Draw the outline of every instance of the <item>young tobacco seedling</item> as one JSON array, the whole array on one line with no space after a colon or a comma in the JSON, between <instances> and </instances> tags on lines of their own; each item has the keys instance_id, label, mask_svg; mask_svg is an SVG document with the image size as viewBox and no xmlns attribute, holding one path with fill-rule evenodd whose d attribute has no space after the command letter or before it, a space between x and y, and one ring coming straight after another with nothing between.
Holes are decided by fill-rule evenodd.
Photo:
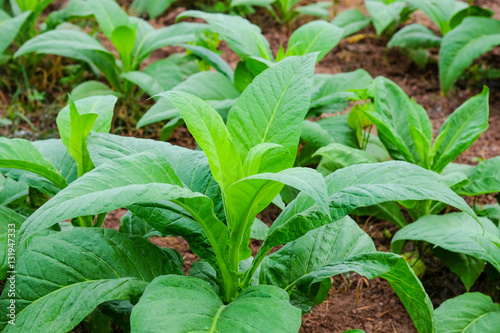
<instances>
[{"instance_id":1,"label":"young tobacco seedling","mask_svg":"<svg viewBox=\"0 0 500 333\"><path fill-rule=\"evenodd\" d=\"M446 94L460 76L472 63L475 59L499 45L500 21L490 18L495 14L490 10L456 0L409 0L410 4L423 11L437 26L441 32L441 36L436 36L431 30L420 24L412 24L405 27L396 33L389 42L388 47L399 47L405 52L419 65L424 68L427 63L429 55L426 49L440 47L439 58L439 65L441 89Z\"/></svg>"},{"instance_id":2,"label":"young tobacco seedling","mask_svg":"<svg viewBox=\"0 0 500 333\"><path fill-rule=\"evenodd\" d=\"M456 207L474 216L467 204L444 184L438 175L406 162L392 162L346 167L324 178L313 169L293 167L303 120L308 110L316 53L300 57L289 57L258 75L230 109L226 126L220 115L204 101L186 92L171 91L164 94L176 107L203 151L194 151L161 142L92 132L87 140L88 150L95 167L61 191L27 219L20 229L15 300L17 305L16 327L8 324L7 305L11 300L5 291L0 301L1 325L4 332L32 331L67 332L95 310L125 323L129 320L131 332L299 332L301 313L322 302L327 296L332 276L351 271L373 278L379 276L387 279L405 305L419 332L434 332L432 305L421 284L404 259L397 254L377 252L371 239L347 215L354 209L394 200L437 200ZM79 216L101 214L124 207L162 233L183 236L201 260L195 263L188 276L183 276L181 258L175 251L159 248L141 237L101 228L75 228L65 231L47 233L47 228L61 221ZM283 211L269 229L256 219L256 215L271 203L281 191L284 184L296 188L301 192ZM248 244L251 236L262 239L263 244L253 259ZM283 247L268 257L271 248L287 243Z\"/></svg>"}]
</instances>

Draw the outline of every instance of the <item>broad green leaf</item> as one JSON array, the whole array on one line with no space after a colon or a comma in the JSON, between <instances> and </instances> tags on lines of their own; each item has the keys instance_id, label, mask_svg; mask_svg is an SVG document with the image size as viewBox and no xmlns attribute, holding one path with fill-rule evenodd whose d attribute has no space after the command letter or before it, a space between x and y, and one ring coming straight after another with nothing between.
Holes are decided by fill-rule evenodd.
<instances>
[{"instance_id":1,"label":"broad green leaf","mask_svg":"<svg viewBox=\"0 0 500 333\"><path fill-rule=\"evenodd\" d=\"M326 176L338 169L356 164L369 163L377 163L376 159L363 150L353 148L337 143L330 143L330 144L319 149L313 156L321 156L322 158L317 170Z\"/></svg>"},{"instance_id":2,"label":"broad green leaf","mask_svg":"<svg viewBox=\"0 0 500 333\"><path fill-rule=\"evenodd\" d=\"M489 89L485 86L481 94L471 98L465 102L449 116L442 126L436 139L433 148L436 153L433 160L432 169L437 172L441 172L448 164L454 160L471 145L475 142L480 135L488 128L489 106Z\"/></svg>"},{"instance_id":3,"label":"broad green leaf","mask_svg":"<svg viewBox=\"0 0 500 333\"><path fill-rule=\"evenodd\" d=\"M114 30L120 26L129 26L130 24L129 18L125 11L118 5L118 3L112 0L88 0L89 3L93 11L93 13L100 27L105 35L108 39L112 40L112 37Z\"/></svg>"},{"instance_id":4,"label":"broad green leaf","mask_svg":"<svg viewBox=\"0 0 500 333\"><path fill-rule=\"evenodd\" d=\"M435 311L436 331L440 333L465 332L495 332L498 328L498 323L500 320L500 305L493 302L489 296L476 292L478 293L467 293L446 301L439 306Z\"/></svg>"},{"instance_id":5,"label":"broad green leaf","mask_svg":"<svg viewBox=\"0 0 500 333\"><path fill-rule=\"evenodd\" d=\"M410 135L413 141L418 158L415 158L420 162L417 164L429 170L431 161L429 155L430 155L432 140L433 139L431 122L426 111L423 107L413 100L410 100L410 109L408 110Z\"/></svg>"},{"instance_id":6,"label":"broad green leaf","mask_svg":"<svg viewBox=\"0 0 500 333\"><path fill-rule=\"evenodd\" d=\"M376 0L366 0L365 5L369 13L374 26L378 35L382 34L395 20L399 20L399 17L406 5L406 3L402 1L395 1L389 4L385 4L384 2Z\"/></svg>"},{"instance_id":7,"label":"broad green leaf","mask_svg":"<svg viewBox=\"0 0 500 333\"><path fill-rule=\"evenodd\" d=\"M23 139L14 139L0 138L0 167L18 169L32 172L47 179L60 190L67 186L67 181L47 159L45 159L32 143Z\"/></svg>"},{"instance_id":8,"label":"broad green leaf","mask_svg":"<svg viewBox=\"0 0 500 333\"><path fill-rule=\"evenodd\" d=\"M222 74L215 72L201 72L191 76L185 81L173 88L176 91L185 91L201 98L218 111L220 115L226 114L236 99L240 94L228 78ZM161 98L154 106L150 108L138 122L138 128L155 122L173 118L180 115L175 107L167 98Z\"/></svg>"},{"instance_id":9,"label":"broad green leaf","mask_svg":"<svg viewBox=\"0 0 500 333\"><path fill-rule=\"evenodd\" d=\"M110 95L114 96L119 97L120 94L118 92L111 90L109 86L99 81L90 80L82 83L78 85L72 90L70 94L73 100L75 101L86 98L94 96L101 96Z\"/></svg>"},{"instance_id":10,"label":"broad green leaf","mask_svg":"<svg viewBox=\"0 0 500 333\"><path fill-rule=\"evenodd\" d=\"M380 203L390 201L417 200L433 200L445 203L461 210L474 217L476 216L466 202L449 188L438 174L406 162L391 161L381 163L356 165L337 170L325 179L329 190L330 210L333 219L341 218L356 208L369 206Z\"/></svg>"},{"instance_id":11,"label":"broad green leaf","mask_svg":"<svg viewBox=\"0 0 500 333\"><path fill-rule=\"evenodd\" d=\"M253 81L245 90L231 109L228 117L227 126L240 157L244 161L250 149L261 143L269 142L279 144L285 147L295 157L299 140L302 123L309 107L310 90L316 55L310 54L300 57L291 57L283 60L256 77Z\"/></svg>"},{"instance_id":12,"label":"broad green leaf","mask_svg":"<svg viewBox=\"0 0 500 333\"><path fill-rule=\"evenodd\" d=\"M443 38L439 54L439 69L441 88L446 94L465 69L469 67L476 58L489 51L500 44L500 21L492 18L472 17L468 17L456 28L450 32Z\"/></svg>"},{"instance_id":13,"label":"broad green leaf","mask_svg":"<svg viewBox=\"0 0 500 333\"><path fill-rule=\"evenodd\" d=\"M128 72L131 68L132 62L131 55L134 47L136 36L136 30L126 25L118 25L112 32L110 40L118 51L120 59L122 63L122 67L125 72Z\"/></svg>"},{"instance_id":14,"label":"broad green leaf","mask_svg":"<svg viewBox=\"0 0 500 333\"><path fill-rule=\"evenodd\" d=\"M269 228L265 223L260 220L256 218L253 223L251 227L250 238L260 240L265 240L268 234Z\"/></svg>"},{"instance_id":15,"label":"broad green leaf","mask_svg":"<svg viewBox=\"0 0 500 333\"><path fill-rule=\"evenodd\" d=\"M296 159L295 164L297 166L308 166L313 165L319 163L320 157L313 157L313 155L320 147L326 146L334 141L332 137L318 122L314 122L306 120L303 123L301 135L301 141L305 143Z\"/></svg>"},{"instance_id":16,"label":"broad green leaf","mask_svg":"<svg viewBox=\"0 0 500 333\"><path fill-rule=\"evenodd\" d=\"M344 10L336 15L331 22L333 24L343 29L343 33L342 38L349 36L365 28L371 22L370 18L366 17L362 12L355 8L351 9Z\"/></svg>"},{"instance_id":17,"label":"broad green leaf","mask_svg":"<svg viewBox=\"0 0 500 333\"><path fill-rule=\"evenodd\" d=\"M135 300L141 295L146 285L156 277L166 274L182 274L182 259L175 250L164 251L141 237L131 237L111 229L83 228L76 228L71 230L32 239L28 248L17 258L16 291L16 325L5 324L8 319L6 313L10 298L5 290L0 301L2 305L1 321L0 325L6 327L3 332L24 332L28 331L61 332L68 332L79 323L101 303L115 299Z\"/></svg>"},{"instance_id":18,"label":"broad green leaf","mask_svg":"<svg viewBox=\"0 0 500 333\"><path fill-rule=\"evenodd\" d=\"M2 35L0 39L0 54L2 54L9 46L15 38L19 32L22 26L26 19L26 18L32 13L28 11L18 16L12 18L2 19L0 17L0 28L2 32Z\"/></svg>"},{"instance_id":19,"label":"broad green leaf","mask_svg":"<svg viewBox=\"0 0 500 333\"><path fill-rule=\"evenodd\" d=\"M8 271L15 271L15 267L16 245L16 241L15 237L21 225L25 220L26 218L8 207L0 205L0 279L6 279ZM14 250L9 251L10 247Z\"/></svg>"},{"instance_id":20,"label":"broad green leaf","mask_svg":"<svg viewBox=\"0 0 500 333\"><path fill-rule=\"evenodd\" d=\"M325 21L317 20L318 21L313 21L302 26L293 32L289 40L286 56L303 55L314 52L320 52L315 62L318 62L337 45L342 37L343 31L342 29Z\"/></svg>"},{"instance_id":21,"label":"broad green leaf","mask_svg":"<svg viewBox=\"0 0 500 333\"><path fill-rule=\"evenodd\" d=\"M171 4L175 2L175 0L150 1L147 0L134 0L130 6L130 10L138 14L147 13L150 19L154 19L164 13Z\"/></svg>"},{"instance_id":22,"label":"broad green leaf","mask_svg":"<svg viewBox=\"0 0 500 333\"><path fill-rule=\"evenodd\" d=\"M461 195L475 196L483 194L493 193L500 192L500 155L491 159L484 161L480 163L476 166L468 177L470 179L470 183L458 191Z\"/></svg>"},{"instance_id":23,"label":"broad green leaf","mask_svg":"<svg viewBox=\"0 0 500 333\"><path fill-rule=\"evenodd\" d=\"M486 218L480 218L481 224L465 213L451 213L443 215L428 215L421 218L416 222L410 224L396 233L393 238L391 247L394 252L400 253L405 240L412 240L425 241L445 249L452 252L461 253L490 262L493 267L500 271L500 249L495 243L500 243L500 231L496 225Z\"/></svg>"},{"instance_id":24,"label":"broad green leaf","mask_svg":"<svg viewBox=\"0 0 500 333\"><path fill-rule=\"evenodd\" d=\"M233 82L234 73L231 67L216 53L210 50L200 46L185 44L181 46L190 51L208 63L216 70L221 73L225 75Z\"/></svg>"},{"instance_id":25,"label":"broad green leaf","mask_svg":"<svg viewBox=\"0 0 500 333\"><path fill-rule=\"evenodd\" d=\"M391 253L377 252L375 253L363 254L351 257L347 259L328 264L317 270L303 276L296 281L295 285L300 292L304 293L308 293L315 284L324 280L332 276L353 271L370 279L377 277L381 277L387 280L399 297L412 319L415 326L419 332L427 332L431 333L435 331L435 325L433 315L433 306L420 281L403 257Z\"/></svg>"},{"instance_id":26,"label":"broad green leaf","mask_svg":"<svg viewBox=\"0 0 500 333\"><path fill-rule=\"evenodd\" d=\"M293 286L298 279L307 274L319 269L325 265L337 262L356 255L376 251L372 239L349 217L344 218L311 231L295 241L288 243L276 252L264 259L261 265L259 280L259 284L271 284L286 290L290 292ZM301 300L298 296L292 292L292 304L298 306L307 311L310 310L314 303L304 304L296 303ZM315 294L310 295L305 295L308 299ZM326 291L327 294L329 287Z\"/></svg>"},{"instance_id":27,"label":"broad green leaf","mask_svg":"<svg viewBox=\"0 0 500 333\"><path fill-rule=\"evenodd\" d=\"M177 109L184 120L190 132L194 137L207 156L214 177L224 191L243 176L242 163L238 157L238 153L230 135L220 115L204 101L194 95L180 91L170 91L161 95L167 98Z\"/></svg>"},{"instance_id":28,"label":"broad green leaf","mask_svg":"<svg viewBox=\"0 0 500 333\"><path fill-rule=\"evenodd\" d=\"M450 28L453 29L462 23L465 18L470 16L479 17L485 17L489 18L495 15L495 12L486 8L481 7L476 5L471 5L455 13L449 21Z\"/></svg>"},{"instance_id":29,"label":"broad green leaf","mask_svg":"<svg viewBox=\"0 0 500 333\"><path fill-rule=\"evenodd\" d=\"M230 304L224 305L210 285L201 279L190 277L181 277L170 275L157 278L147 287L139 302L132 311L131 321L132 331L167 331L172 333L193 332L203 332L280 333L298 332L301 324L301 311L291 305L286 292L274 286L253 286L244 291Z\"/></svg>"},{"instance_id":30,"label":"broad green leaf","mask_svg":"<svg viewBox=\"0 0 500 333\"><path fill-rule=\"evenodd\" d=\"M389 221L396 225L397 227L402 228L408 224L405 218L402 213L400 206L395 202L385 202L376 205L365 207L358 208L352 211L350 215L367 216L373 216L383 220Z\"/></svg>"},{"instance_id":31,"label":"broad green leaf","mask_svg":"<svg viewBox=\"0 0 500 333\"><path fill-rule=\"evenodd\" d=\"M252 56L261 57L267 60L273 60L267 39L263 36L260 28L242 17L229 15L207 13L193 10L189 10L181 13L177 18L178 19L189 17L199 18L207 21L210 26L211 30L219 35L237 55L244 59Z\"/></svg>"},{"instance_id":32,"label":"broad green leaf","mask_svg":"<svg viewBox=\"0 0 500 333\"><path fill-rule=\"evenodd\" d=\"M152 63L145 68L142 72L148 74L155 79L158 83L164 90L159 92L170 90L180 83L181 83L186 79L193 73L187 73L179 63L169 57L165 59L161 59ZM142 86L140 87L146 91L149 91Z\"/></svg>"},{"instance_id":33,"label":"broad green leaf","mask_svg":"<svg viewBox=\"0 0 500 333\"><path fill-rule=\"evenodd\" d=\"M358 146L355 135L354 131L349 127L347 120L347 115L338 115L336 116L322 119L317 122L324 130L328 132L333 139L333 141L350 147L357 148Z\"/></svg>"},{"instance_id":34,"label":"broad green leaf","mask_svg":"<svg viewBox=\"0 0 500 333\"><path fill-rule=\"evenodd\" d=\"M388 48L398 47L405 48L427 48L440 47L442 38L435 35L431 30L424 26L420 24L412 24L403 28L393 35L391 39L388 44Z\"/></svg>"},{"instance_id":35,"label":"broad green leaf","mask_svg":"<svg viewBox=\"0 0 500 333\"><path fill-rule=\"evenodd\" d=\"M138 71L132 71L121 74L121 77L133 83L146 92L149 96L154 96L168 89L163 88L159 82L153 77L149 74L144 72ZM155 98L157 101L158 97Z\"/></svg>"}]
</instances>

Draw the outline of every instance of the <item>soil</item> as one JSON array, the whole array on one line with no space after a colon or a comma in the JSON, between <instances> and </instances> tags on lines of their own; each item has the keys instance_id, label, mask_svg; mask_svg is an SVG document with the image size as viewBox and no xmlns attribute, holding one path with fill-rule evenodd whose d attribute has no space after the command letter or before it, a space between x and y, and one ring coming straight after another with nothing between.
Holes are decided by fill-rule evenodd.
<instances>
[{"instance_id":1,"label":"soil","mask_svg":"<svg viewBox=\"0 0 500 333\"><path fill-rule=\"evenodd\" d=\"M480 93L484 84L490 87L490 127L471 147L458 158L459 163L476 164L476 158L486 159L500 155L500 80L473 79L473 74L466 74L457 83L455 88L446 96L440 94L437 63L430 63L424 70L418 67L396 49L387 50L387 37L376 35L373 27L368 27L354 38L345 39L317 65L316 72L332 74L353 71L361 67L374 76L384 76L394 81L411 97L425 107L432 121L435 137L445 119L468 98ZM350 329L362 329L366 332L416 332L412 322L397 296L387 282L377 278L369 281L355 274L335 277L332 289L326 301L303 317L302 333L335 333ZM38 78L45 77L46 86L36 87L46 91L46 100L38 101L34 110L18 108L19 112L31 120L31 125L19 117L15 118L13 126L0 128L1 135L38 139L57 136L55 118L58 109L64 105L68 89L59 87L57 83L65 74L65 66L75 63L56 57L47 57L38 70ZM428 268L423 278L423 283L435 306L452 297L465 292L460 280L430 254L423 258ZM281 43L285 46L292 31L301 24L307 22L307 18L299 20L289 27L278 25L265 10L258 9L249 19L261 27L275 55ZM374 240L378 251L390 251L390 239L384 236L387 231L393 235L398 229L390 223L373 219L361 219L357 222ZM171 247L179 251L185 260L184 268L186 273L197 258L190 250L185 240L180 237L155 237L150 240L160 246ZM164 15L150 22L157 28L174 23L177 14L192 7L192 1L179 1ZM194 149L195 141L185 127L175 129L168 142ZM475 60L476 68L500 68L500 47ZM161 126L157 124L146 130L131 131L118 128L116 133L158 139ZM11 104L15 88L0 90L0 115L7 114L7 105ZM119 221L125 210L121 209L108 214L104 226L118 229ZM355 7L365 11L362 0L340 0L336 11ZM220 46L224 59L234 68L239 58L222 42ZM500 3L496 0L478 0L474 3L496 11L495 17L500 19ZM155 52L146 64L180 51L179 49L166 47ZM423 14L416 12L409 23L419 22L436 31L436 27ZM270 207L259 216L270 225L280 211ZM489 288L486 278L482 277L472 289L485 291ZM61 62L61 71L49 71L57 61ZM251 245L254 254L261 243L254 240ZM58 0L52 5L53 9L65 2ZM480 199L485 202L493 202L493 196ZM432 50L431 59L437 59L437 50ZM119 1L124 6L131 1ZM145 99L139 102L147 106Z\"/></svg>"}]
</instances>

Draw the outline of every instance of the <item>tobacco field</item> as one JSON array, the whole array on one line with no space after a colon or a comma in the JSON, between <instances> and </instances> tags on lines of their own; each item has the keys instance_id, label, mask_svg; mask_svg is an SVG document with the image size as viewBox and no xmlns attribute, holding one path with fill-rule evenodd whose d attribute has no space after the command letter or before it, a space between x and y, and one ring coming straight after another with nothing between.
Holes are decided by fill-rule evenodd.
<instances>
[{"instance_id":1,"label":"tobacco field","mask_svg":"<svg viewBox=\"0 0 500 333\"><path fill-rule=\"evenodd\" d=\"M500 1L491 0L0 0L0 332L39 333L470 333L500 333Z\"/></svg>"}]
</instances>

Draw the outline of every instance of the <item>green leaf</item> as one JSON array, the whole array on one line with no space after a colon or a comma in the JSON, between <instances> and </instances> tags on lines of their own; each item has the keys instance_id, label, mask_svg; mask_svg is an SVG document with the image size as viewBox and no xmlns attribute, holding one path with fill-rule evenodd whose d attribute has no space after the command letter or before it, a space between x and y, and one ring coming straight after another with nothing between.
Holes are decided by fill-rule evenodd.
<instances>
[{"instance_id":1,"label":"green leaf","mask_svg":"<svg viewBox=\"0 0 500 333\"><path fill-rule=\"evenodd\" d=\"M64 145L60 139L49 139L45 140L38 140L32 143L37 149L59 172L67 181L69 184L73 181L78 178L76 164L74 160L68 153Z\"/></svg>"},{"instance_id":2,"label":"green leaf","mask_svg":"<svg viewBox=\"0 0 500 333\"><path fill-rule=\"evenodd\" d=\"M415 325L419 332L434 332L433 306L420 281L403 257L390 253L379 252L373 253L357 255L344 260L328 264L315 271L305 275L297 280L295 285L300 292L304 293L308 293L315 284L324 280L332 276L353 271L370 279L377 277L381 277L387 280L396 293L407 310Z\"/></svg>"},{"instance_id":3,"label":"green leaf","mask_svg":"<svg viewBox=\"0 0 500 333\"><path fill-rule=\"evenodd\" d=\"M261 143L269 142L282 145L290 152L291 156L296 156L297 147L299 140L302 123L309 106L310 90L316 55L311 54L301 57L292 57L283 60L256 77L253 81L245 90L230 111L227 123L227 127L242 161L244 161L250 149Z\"/></svg>"},{"instance_id":4,"label":"green leaf","mask_svg":"<svg viewBox=\"0 0 500 333\"><path fill-rule=\"evenodd\" d=\"M116 27L113 31L110 39L113 44L117 50L119 54L120 59L122 63L122 67L125 72L128 72L131 68L131 55L134 47L136 36L136 30L126 25L121 25Z\"/></svg>"},{"instance_id":5,"label":"green leaf","mask_svg":"<svg viewBox=\"0 0 500 333\"><path fill-rule=\"evenodd\" d=\"M251 227L250 238L264 241L268 234L269 228L266 224L257 218L256 218L253 223Z\"/></svg>"},{"instance_id":6,"label":"green leaf","mask_svg":"<svg viewBox=\"0 0 500 333\"><path fill-rule=\"evenodd\" d=\"M19 228L26 218L8 207L0 205L0 279L4 279L7 278L7 272L15 270L14 264L15 264L15 254L16 246L15 248L16 241L15 237ZM14 251L8 251L11 247Z\"/></svg>"},{"instance_id":7,"label":"green leaf","mask_svg":"<svg viewBox=\"0 0 500 333\"><path fill-rule=\"evenodd\" d=\"M199 98L191 94L180 91L172 91L161 94L161 96L168 98L177 109L186 123L187 127L207 156L214 177L224 191L243 176L242 163L238 156L235 146L221 116L205 102Z\"/></svg>"},{"instance_id":8,"label":"green leaf","mask_svg":"<svg viewBox=\"0 0 500 333\"><path fill-rule=\"evenodd\" d=\"M2 36L0 39L0 54L2 54L9 46L16 37L27 18L31 13L30 11L21 14L12 18L4 19L5 20L0 19L0 28L2 32Z\"/></svg>"},{"instance_id":9,"label":"green leaf","mask_svg":"<svg viewBox=\"0 0 500 333\"><path fill-rule=\"evenodd\" d=\"M342 39L353 34L368 26L371 21L370 18L366 17L363 13L356 8L344 10L335 16L331 23L343 29Z\"/></svg>"},{"instance_id":10,"label":"green leaf","mask_svg":"<svg viewBox=\"0 0 500 333\"><path fill-rule=\"evenodd\" d=\"M450 28L453 29L462 23L465 18L470 16L479 17L485 17L489 18L495 15L495 12L486 8L481 7L476 5L471 5L455 13L449 21Z\"/></svg>"},{"instance_id":11,"label":"green leaf","mask_svg":"<svg viewBox=\"0 0 500 333\"><path fill-rule=\"evenodd\" d=\"M0 160L0 167L5 168L11 168L23 170L35 173L47 179L58 188L61 189L65 188L67 184L66 180L49 161L45 159L41 153L36 148L33 144L26 140L22 139L14 139L0 138L0 156L3 156Z\"/></svg>"},{"instance_id":12,"label":"green leaf","mask_svg":"<svg viewBox=\"0 0 500 333\"><path fill-rule=\"evenodd\" d=\"M484 161L480 163L476 166L468 177L470 179L470 183L458 191L462 195L475 196L483 194L493 193L500 192L500 155L491 159Z\"/></svg>"},{"instance_id":13,"label":"green leaf","mask_svg":"<svg viewBox=\"0 0 500 333\"><path fill-rule=\"evenodd\" d=\"M375 247L370 237L349 217L341 219L311 231L295 241L288 243L283 247L263 260L260 271L259 284L268 284L277 286L291 292L296 281L303 276L319 269L325 265L331 264L362 253L375 252ZM292 291L292 304L308 311L314 306L314 302L307 304L296 303L301 299ZM304 295L308 298L313 298L314 295Z\"/></svg>"},{"instance_id":14,"label":"green leaf","mask_svg":"<svg viewBox=\"0 0 500 333\"><path fill-rule=\"evenodd\" d=\"M0 205L4 205L6 206L10 203L27 195L29 190L28 185L25 181L17 181L11 178L0 175ZM5 169L1 171L5 173Z\"/></svg>"},{"instance_id":15,"label":"green leaf","mask_svg":"<svg viewBox=\"0 0 500 333\"><path fill-rule=\"evenodd\" d=\"M273 60L267 39L263 36L260 28L242 17L229 15L207 13L193 10L189 10L181 13L177 18L177 20L188 17L200 18L208 22L212 31L218 34L228 45L235 53L243 59L254 56L263 58L267 60Z\"/></svg>"},{"instance_id":16,"label":"green leaf","mask_svg":"<svg viewBox=\"0 0 500 333\"><path fill-rule=\"evenodd\" d=\"M432 169L437 172L441 172L448 164L454 160L471 145L475 142L480 135L488 128L489 106L489 89L485 86L481 94L471 98L464 103L449 116L442 126L436 139L433 148L436 153L433 160Z\"/></svg>"},{"instance_id":17,"label":"green leaf","mask_svg":"<svg viewBox=\"0 0 500 333\"><path fill-rule=\"evenodd\" d=\"M231 0L231 7L242 6L259 6L266 7L268 6L276 0Z\"/></svg>"},{"instance_id":18,"label":"green leaf","mask_svg":"<svg viewBox=\"0 0 500 333\"><path fill-rule=\"evenodd\" d=\"M429 155L430 155L432 140L433 139L431 122L426 111L423 107L413 100L410 103L410 108L408 111L410 126L409 126L411 138L412 138L418 158L415 158L419 161L419 165L429 170L431 161Z\"/></svg>"},{"instance_id":19,"label":"green leaf","mask_svg":"<svg viewBox=\"0 0 500 333\"><path fill-rule=\"evenodd\" d=\"M395 1L389 4L385 4L384 2L376 0L366 0L365 5L369 13L374 26L378 35L382 34L395 20L399 20L399 17L406 5L406 3L402 1Z\"/></svg>"},{"instance_id":20,"label":"green leaf","mask_svg":"<svg viewBox=\"0 0 500 333\"><path fill-rule=\"evenodd\" d=\"M397 47L404 48L427 48L440 47L442 38L435 35L431 30L424 26L420 24L412 24L407 26L406 26L393 35L387 46L389 48Z\"/></svg>"},{"instance_id":21,"label":"green leaf","mask_svg":"<svg viewBox=\"0 0 500 333\"><path fill-rule=\"evenodd\" d=\"M333 219L337 219L346 215L355 208L370 206L376 204L389 201L418 200L433 200L445 203L461 210L474 217L476 217L472 210L461 197L456 194L446 185L438 174L406 162L391 161L381 163L356 165L337 170L325 179L329 190L330 210Z\"/></svg>"},{"instance_id":22,"label":"green leaf","mask_svg":"<svg viewBox=\"0 0 500 333\"><path fill-rule=\"evenodd\" d=\"M459 276L467 291L472 287L483 271L485 267L485 261L462 253L458 253L449 251L439 247L436 247L432 249L434 253L451 271Z\"/></svg>"},{"instance_id":23,"label":"green leaf","mask_svg":"<svg viewBox=\"0 0 500 333\"><path fill-rule=\"evenodd\" d=\"M132 331L166 331L174 333L189 332L218 332L265 333L270 332L281 333L298 332L301 324L300 310L290 305L286 292L273 286L254 286L245 290L230 304L224 305L212 288L203 280L192 277L180 277L171 275L157 278L147 287L139 302L133 309L131 319Z\"/></svg>"},{"instance_id":24,"label":"green leaf","mask_svg":"<svg viewBox=\"0 0 500 333\"><path fill-rule=\"evenodd\" d=\"M147 239L153 235L160 235L162 234L156 231L147 223L128 210L122 218L121 217L119 231L126 234L143 237Z\"/></svg>"},{"instance_id":25,"label":"green leaf","mask_svg":"<svg viewBox=\"0 0 500 333\"><path fill-rule=\"evenodd\" d=\"M471 217L464 213L451 213L443 215L428 215L421 218L416 222L410 224L396 233L392 241L392 250L397 253L400 253L405 240L414 240L425 241L450 251L464 254L490 262L493 267L500 271L500 249L494 242L500 242L500 230L489 220L485 218L480 218L481 225Z\"/></svg>"},{"instance_id":26,"label":"green leaf","mask_svg":"<svg viewBox=\"0 0 500 333\"><path fill-rule=\"evenodd\" d=\"M467 293L446 301L439 306L435 311L436 330L441 333L462 332L494 332L498 327L498 323L500 319L500 305L493 302L489 296L478 293Z\"/></svg>"},{"instance_id":27,"label":"green leaf","mask_svg":"<svg viewBox=\"0 0 500 333\"><path fill-rule=\"evenodd\" d=\"M319 2L309 4L307 5L296 7L293 12L299 13L301 15L307 15L321 18L325 20L329 18L330 14L330 7L332 7L332 2L330 1L317 1Z\"/></svg>"},{"instance_id":28,"label":"green leaf","mask_svg":"<svg viewBox=\"0 0 500 333\"><path fill-rule=\"evenodd\" d=\"M88 0L89 3L93 11L93 13L100 27L107 38L111 40L113 39L112 36L115 29L120 26L129 26L130 24L129 18L125 11L118 5L118 3L112 0Z\"/></svg>"},{"instance_id":29,"label":"green leaf","mask_svg":"<svg viewBox=\"0 0 500 333\"><path fill-rule=\"evenodd\" d=\"M111 229L83 228L76 228L71 230L32 239L28 248L17 258L16 291L16 325L7 324L7 305L11 302L6 289L0 301L2 305L1 326L7 326L3 332L24 332L28 331L65 332L69 331L79 323L101 303L115 299L137 300L148 283L158 276L166 274L182 274L182 260L179 254L172 250L166 252L140 237L130 237ZM52 246L47 246L48 241Z\"/></svg>"},{"instance_id":30,"label":"green leaf","mask_svg":"<svg viewBox=\"0 0 500 333\"><path fill-rule=\"evenodd\" d=\"M342 29L325 21L317 20L318 21L313 21L302 26L293 32L289 40L286 56L303 55L314 52L320 52L316 60L318 62L337 45L342 37L343 31Z\"/></svg>"},{"instance_id":31,"label":"green leaf","mask_svg":"<svg viewBox=\"0 0 500 333\"><path fill-rule=\"evenodd\" d=\"M473 60L492 49L496 46L500 45L500 21L492 18L472 17L468 17L456 28L447 34L443 39L439 54L439 69L441 88L446 94L452 87L454 83L462 73L466 69L472 64Z\"/></svg>"},{"instance_id":32,"label":"green leaf","mask_svg":"<svg viewBox=\"0 0 500 333\"><path fill-rule=\"evenodd\" d=\"M82 83L78 85L72 90L70 94L74 101L94 96L101 96L110 95L114 96L119 97L119 93L110 89L109 86L99 81L90 80Z\"/></svg>"}]
</instances>

